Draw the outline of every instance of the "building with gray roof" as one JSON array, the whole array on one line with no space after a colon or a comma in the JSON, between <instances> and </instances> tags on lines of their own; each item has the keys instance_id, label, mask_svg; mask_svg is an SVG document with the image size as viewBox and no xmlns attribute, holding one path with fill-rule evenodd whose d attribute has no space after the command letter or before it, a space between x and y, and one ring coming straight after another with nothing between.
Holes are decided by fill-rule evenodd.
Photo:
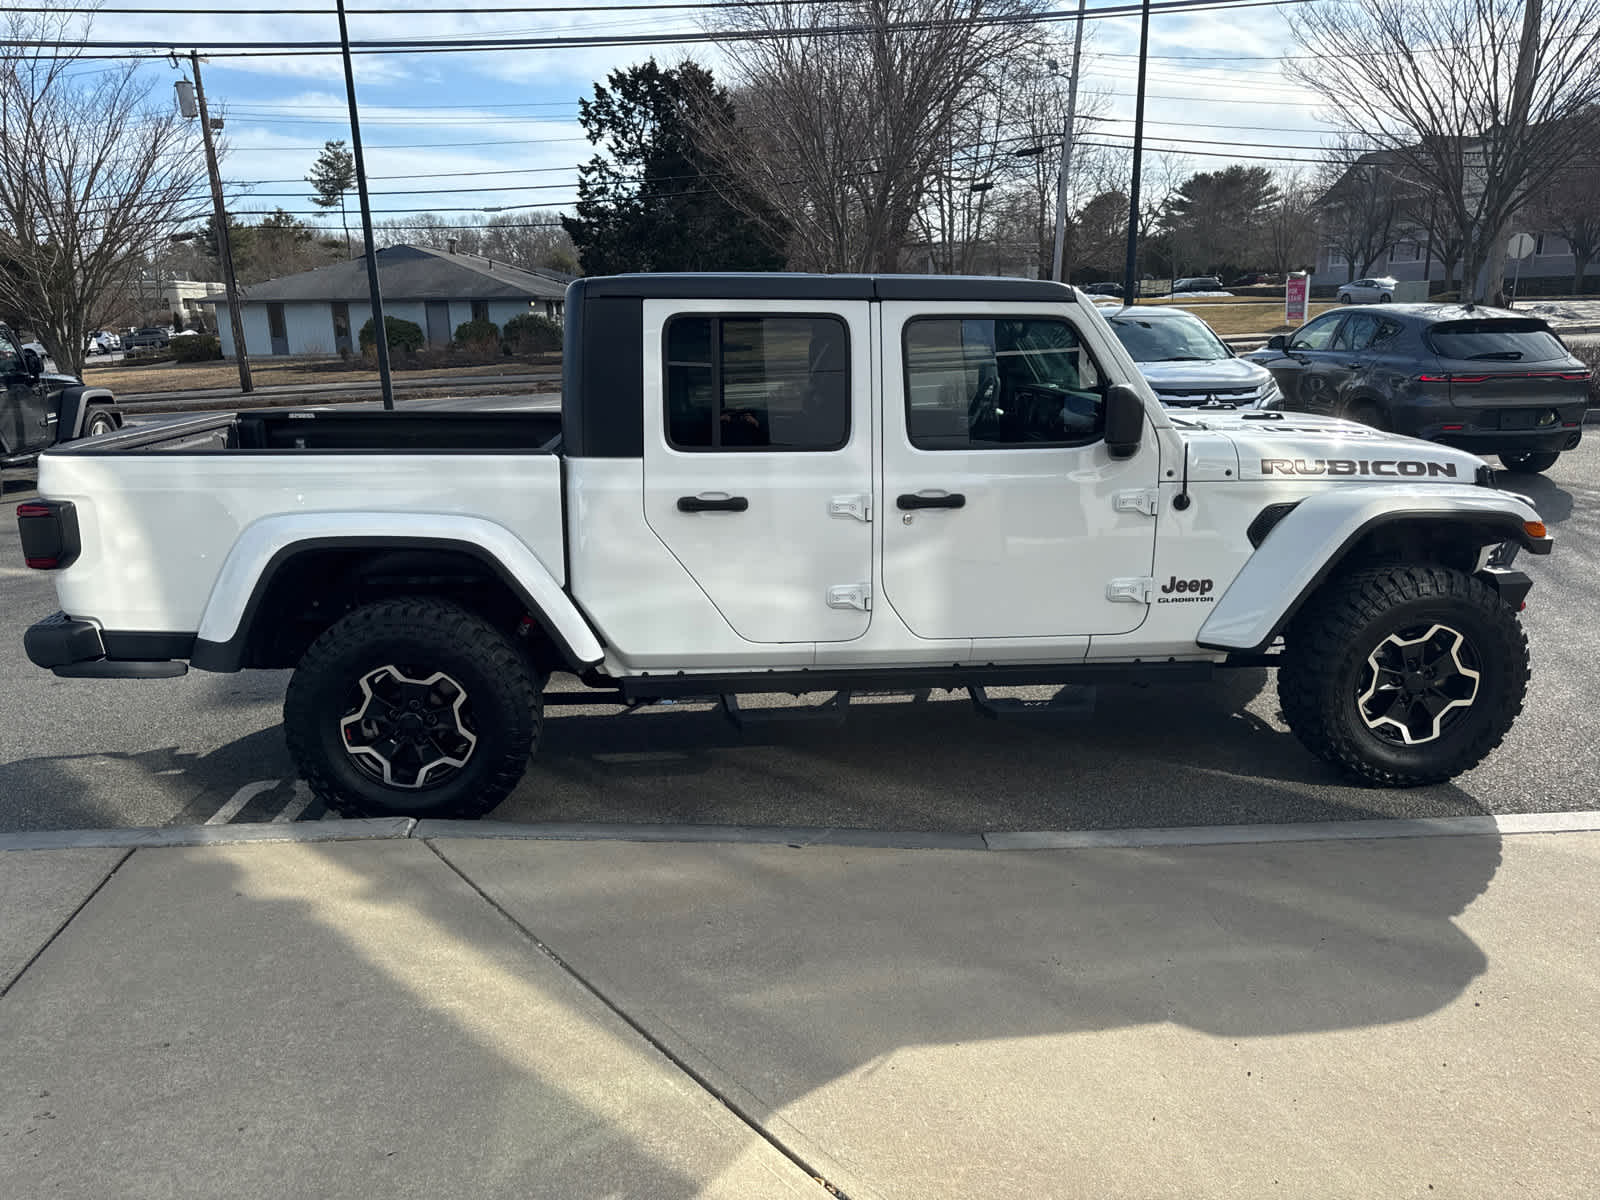
<instances>
[{"instance_id":1,"label":"building with gray roof","mask_svg":"<svg viewBox=\"0 0 1600 1200\"><path fill-rule=\"evenodd\" d=\"M404 244L376 251L385 315L413 321L424 330L429 346L447 346L461 323L486 318L502 328L512 317L533 312L560 323L567 277L519 269L503 262L476 256ZM365 256L352 260L241 288L241 311L247 350L250 355L323 355L358 351L357 336L372 314ZM214 296L204 302L215 305L224 356L233 357L233 338L226 296Z\"/></svg>"}]
</instances>

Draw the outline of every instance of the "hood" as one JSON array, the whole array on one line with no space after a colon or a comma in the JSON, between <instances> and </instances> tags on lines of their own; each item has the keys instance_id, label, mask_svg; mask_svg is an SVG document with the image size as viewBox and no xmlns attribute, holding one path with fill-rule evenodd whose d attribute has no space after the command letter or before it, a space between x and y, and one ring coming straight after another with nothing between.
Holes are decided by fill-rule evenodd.
<instances>
[{"instance_id":1,"label":"hood","mask_svg":"<svg viewBox=\"0 0 1600 1200\"><path fill-rule=\"evenodd\" d=\"M1254 404L1265 395L1272 380L1271 373L1258 363L1237 357L1206 361L1137 362L1140 372L1164 404L1179 406L1202 404L1213 398L1219 401L1240 404Z\"/></svg>"},{"instance_id":2,"label":"hood","mask_svg":"<svg viewBox=\"0 0 1600 1200\"><path fill-rule=\"evenodd\" d=\"M1209 432L1228 436L1238 453L1240 479L1345 479L1355 482L1477 483L1486 463L1471 453L1437 443L1384 432L1353 422L1327 417L1266 411L1235 410L1172 415L1172 424L1182 432Z\"/></svg>"}]
</instances>

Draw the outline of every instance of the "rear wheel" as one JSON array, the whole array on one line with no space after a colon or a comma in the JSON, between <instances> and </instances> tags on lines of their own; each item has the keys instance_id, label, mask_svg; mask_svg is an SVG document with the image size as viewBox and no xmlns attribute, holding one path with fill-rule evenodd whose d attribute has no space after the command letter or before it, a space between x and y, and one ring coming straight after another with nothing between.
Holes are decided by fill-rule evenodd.
<instances>
[{"instance_id":1,"label":"rear wheel","mask_svg":"<svg viewBox=\"0 0 1600 1200\"><path fill-rule=\"evenodd\" d=\"M1509 471L1531 473L1541 473L1554 466L1560 456L1560 451L1526 451L1525 452L1503 453L1498 456L1503 464Z\"/></svg>"},{"instance_id":2,"label":"rear wheel","mask_svg":"<svg viewBox=\"0 0 1600 1200\"><path fill-rule=\"evenodd\" d=\"M1386 293L1380 293L1378 299L1379 303L1391 303L1393 299L1392 294Z\"/></svg>"},{"instance_id":3,"label":"rear wheel","mask_svg":"<svg viewBox=\"0 0 1600 1200\"><path fill-rule=\"evenodd\" d=\"M1375 402L1368 400L1361 400L1351 403L1346 409L1344 415L1346 419L1380 430L1387 430L1387 424L1381 408Z\"/></svg>"},{"instance_id":4,"label":"rear wheel","mask_svg":"<svg viewBox=\"0 0 1600 1200\"><path fill-rule=\"evenodd\" d=\"M289 752L312 791L330 808L347 815L476 818L493 809L517 784L536 745L542 721L541 686L524 656L506 636L478 616L454 604L429 598L388 600L355 610L330 627L309 648L292 677L285 700L284 723Z\"/></svg>"},{"instance_id":5,"label":"rear wheel","mask_svg":"<svg viewBox=\"0 0 1600 1200\"><path fill-rule=\"evenodd\" d=\"M1277 686L1284 715L1292 731L1310 751L1364 783L1381 786L1414 786L1445 781L1475 766L1499 745L1521 708L1529 676L1528 643L1515 614L1489 586L1460 571L1436 566L1388 566L1356 571L1327 590L1291 627Z\"/></svg>"},{"instance_id":6,"label":"rear wheel","mask_svg":"<svg viewBox=\"0 0 1600 1200\"><path fill-rule=\"evenodd\" d=\"M104 409L91 409L87 415L84 426L83 437L94 437L114 432L117 428L115 419L112 414Z\"/></svg>"}]
</instances>

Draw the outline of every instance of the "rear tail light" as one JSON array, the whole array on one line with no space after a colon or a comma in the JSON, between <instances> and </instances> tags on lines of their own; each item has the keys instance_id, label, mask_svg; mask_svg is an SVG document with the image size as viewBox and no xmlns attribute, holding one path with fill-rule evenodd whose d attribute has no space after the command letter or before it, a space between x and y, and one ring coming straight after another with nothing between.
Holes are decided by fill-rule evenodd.
<instances>
[{"instance_id":1,"label":"rear tail light","mask_svg":"<svg viewBox=\"0 0 1600 1200\"><path fill-rule=\"evenodd\" d=\"M78 558L81 545L75 506L70 501L28 501L17 505L18 527L26 564L29 568L47 570L66 568Z\"/></svg>"},{"instance_id":2,"label":"rear tail light","mask_svg":"<svg viewBox=\"0 0 1600 1200\"><path fill-rule=\"evenodd\" d=\"M1460 424L1445 424L1440 427L1441 431L1446 432L1462 431L1465 427Z\"/></svg>"}]
</instances>

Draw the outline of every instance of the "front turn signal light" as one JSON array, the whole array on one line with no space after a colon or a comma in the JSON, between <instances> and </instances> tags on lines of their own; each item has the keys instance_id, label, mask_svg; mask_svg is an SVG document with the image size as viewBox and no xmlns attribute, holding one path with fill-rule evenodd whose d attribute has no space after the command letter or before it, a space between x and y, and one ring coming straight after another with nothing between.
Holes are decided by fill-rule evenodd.
<instances>
[{"instance_id":1,"label":"front turn signal light","mask_svg":"<svg viewBox=\"0 0 1600 1200\"><path fill-rule=\"evenodd\" d=\"M1543 522L1536 521L1524 522L1524 530L1531 538L1542 539L1547 536L1547 529Z\"/></svg>"}]
</instances>

